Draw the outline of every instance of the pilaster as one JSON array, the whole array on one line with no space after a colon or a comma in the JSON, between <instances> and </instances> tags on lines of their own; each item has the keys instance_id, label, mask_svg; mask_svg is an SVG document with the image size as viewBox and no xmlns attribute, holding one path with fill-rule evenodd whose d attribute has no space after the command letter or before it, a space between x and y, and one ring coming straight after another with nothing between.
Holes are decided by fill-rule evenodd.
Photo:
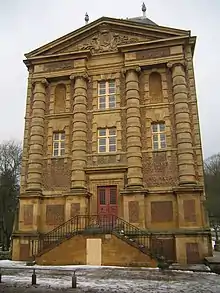
<instances>
[{"instance_id":1,"label":"pilaster","mask_svg":"<svg viewBox=\"0 0 220 293\"><path fill-rule=\"evenodd\" d=\"M33 106L32 111L30 131L29 152L28 168L27 181L27 191L42 191L42 174L43 154L44 132L45 106L46 88L48 84L46 79L38 79L33 81Z\"/></svg>"},{"instance_id":2,"label":"pilaster","mask_svg":"<svg viewBox=\"0 0 220 293\"><path fill-rule=\"evenodd\" d=\"M74 83L73 109L73 117L72 140L72 153L71 186L72 189L86 189L86 179L85 170L87 159L87 155L86 157L87 151L87 86L88 76L86 71L82 71L82 72L71 75L70 78Z\"/></svg>"},{"instance_id":3,"label":"pilaster","mask_svg":"<svg viewBox=\"0 0 220 293\"><path fill-rule=\"evenodd\" d=\"M128 183L127 187L132 187L134 188L143 187L142 159L141 148L142 148L141 143L141 132L140 109L140 105L139 82L139 73L142 69L139 67L133 67L129 68L125 68L124 71L125 75L126 91L126 106L127 110L126 117L127 130L126 128L127 148L127 157L128 171L127 175Z\"/></svg>"},{"instance_id":4,"label":"pilaster","mask_svg":"<svg viewBox=\"0 0 220 293\"><path fill-rule=\"evenodd\" d=\"M178 167L179 175L179 185L190 184L196 184L195 174L195 170L193 152L192 138L190 118L189 114L188 97L188 93L186 81L185 65L184 61L178 62L177 61L172 63L171 62L166 65L170 68L172 75L173 91L174 101L175 119L175 123L177 142Z\"/></svg>"}]
</instances>

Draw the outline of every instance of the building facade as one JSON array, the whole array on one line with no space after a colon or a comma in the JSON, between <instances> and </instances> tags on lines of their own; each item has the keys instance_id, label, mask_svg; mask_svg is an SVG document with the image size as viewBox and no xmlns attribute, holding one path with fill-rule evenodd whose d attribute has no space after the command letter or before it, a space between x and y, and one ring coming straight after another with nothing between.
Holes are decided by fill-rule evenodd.
<instances>
[{"instance_id":1,"label":"building facade","mask_svg":"<svg viewBox=\"0 0 220 293\"><path fill-rule=\"evenodd\" d=\"M201 262L204 257L212 254L210 232L203 206L204 195L203 184L203 165L193 65L193 56L196 40L189 31L159 26L144 16L139 18L122 20L103 17L75 31L25 55L25 63L29 71L24 138L19 215L13 236L13 260L28 260L34 255L38 263L57 264L116 264L125 265L143 263L153 265L154 257L142 250L147 247L149 252L160 246L160 253L179 263ZM81 234L76 231L86 229L86 223L92 219L95 228L100 227L100 222L103 218L120 223L123 237L112 230ZM133 238L128 234L132 231L136 231ZM116 254L125 254L121 257L115 258ZM73 233L68 238L66 233ZM143 237L136 236L140 233Z\"/></svg>"}]
</instances>

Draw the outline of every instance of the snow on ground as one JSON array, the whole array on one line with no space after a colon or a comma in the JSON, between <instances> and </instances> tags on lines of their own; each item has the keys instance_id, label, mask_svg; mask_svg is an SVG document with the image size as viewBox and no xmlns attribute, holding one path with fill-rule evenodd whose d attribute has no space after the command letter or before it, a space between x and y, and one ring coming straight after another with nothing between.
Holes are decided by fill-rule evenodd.
<instances>
[{"instance_id":1,"label":"snow on ground","mask_svg":"<svg viewBox=\"0 0 220 293\"><path fill-rule=\"evenodd\" d=\"M24 263L20 262L0 261L0 267L4 267L8 269L2 269L2 284L0 284L0 292L11 293L26 293L33 292L37 293L56 292L100 292L105 293L116 292L141 293L145 292L150 293L179 293L220 293L220 279L219 275L208 273L200 273L173 271L162 272L157 269L135 268L109 267L77 266L42 267L42 266L27 267ZM77 289L71 289L71 280L74 270L76 270L77 282ZM36 269L37 279L37 286L31 287L31 276L34 268Z\"/></svg>"}]
</instances>

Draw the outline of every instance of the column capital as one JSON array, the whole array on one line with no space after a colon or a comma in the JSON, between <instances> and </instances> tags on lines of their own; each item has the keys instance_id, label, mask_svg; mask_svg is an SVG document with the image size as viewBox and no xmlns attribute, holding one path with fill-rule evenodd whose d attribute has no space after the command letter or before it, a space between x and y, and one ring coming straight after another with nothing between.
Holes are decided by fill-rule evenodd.
<instances>
[{"instance_id":1,"label":"column capital","mask_svg":"<svg viewBox=\"0 0 220 293\"><path fill-rule=\"evenodd\" d=\"M70 75L70 80L75 80L77 78L81 78L87 81L89 80L89 76L87 72L88 71L83 71L79 72L76 72Z\"/></svg>"},{"instance_id":2,"label":"column capital","mask_svg":"<svg viewBox=\"0 0 220 293\"><path fill-rule=\"evenodd\" d=\"M136 73L140 73L141 71L141 67L139 66L129 66L131 67L126 67L122 68L122 70L121 71L123 75L127 75L125 74L130 71L135 71Z\"/></svg>"},{"instance_id":3,"label":"column capital","mask_svg":"<svg viewBox=\"0 0 220 293\"><path fill-rule=\"evenodd\" d=\"M167 67L172 70L174 68L177 66L180 66L184 68L185 70L186 64L185 60L177 60L175 61L171 61L167 63Z\"/></svg>"},{"instance_id":4,"label":"column capital","mask_svg":"<svg viewBox=\"0 0 220 293\"><path fill-rule=\"evenodd\" d=\"M49 84L46 78L40 78L38 79L32 79L32 81L31 82L33 87L38 83L42 84L45 88L49 85Z\"/></svg>"}]
</instances>

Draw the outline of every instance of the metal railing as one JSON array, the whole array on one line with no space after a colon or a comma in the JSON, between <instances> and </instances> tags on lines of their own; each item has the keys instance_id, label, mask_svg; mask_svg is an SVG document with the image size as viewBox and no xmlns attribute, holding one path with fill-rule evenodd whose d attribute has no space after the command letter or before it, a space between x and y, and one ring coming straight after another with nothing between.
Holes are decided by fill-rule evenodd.
<instances>
[{"instance_id":1,"label":"metal railing","mask_svg":"<svg viewBox=\"0 0 220 293\"><path fill-rule=\"evenodd\" d=\"M163 253L161 249L160 244L156 249L151 246L152 235L141 229L114 215L77 215L66 222L57 227L51 231L45 234L40 236L39 240L35 241L33 249L33 256L42 254L48 250L68 239L69 239L75 235L84 234L113 234L135 247L144 253L147 254L153 258L160 259Z\"/></svg>"}]
</instances>

